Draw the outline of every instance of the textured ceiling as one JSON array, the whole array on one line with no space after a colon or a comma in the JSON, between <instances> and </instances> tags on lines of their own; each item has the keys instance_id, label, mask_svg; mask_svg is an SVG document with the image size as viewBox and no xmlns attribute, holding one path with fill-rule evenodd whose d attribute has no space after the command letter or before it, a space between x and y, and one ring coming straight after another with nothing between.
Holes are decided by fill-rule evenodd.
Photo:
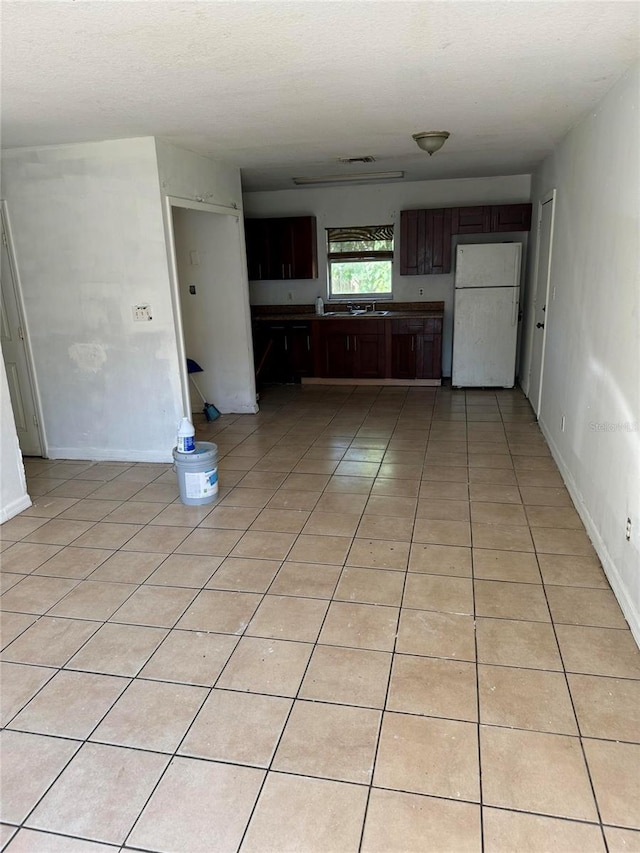
<instances>
[{"instance_id":1,"label":"textured ceiling","mask_svg":"<svg viewBox=\"0 0 640 853\"><path fill-rule=\"evenodd\" d=\"M245 189L291 188L293 176L357 171L336 162L340 158L372 154L377 160L360 171L404 170L409 180L522 173L531 171L585 111L594 105L638 56L640 4L623 0L592 2L458 2L347 0L184 2L109 0L43 0L2 0L2 145L12 147L153 135L241 167ZM412 132L447 128L452 137L432 159L415 146Z\"/></svg>"}]
</instances>

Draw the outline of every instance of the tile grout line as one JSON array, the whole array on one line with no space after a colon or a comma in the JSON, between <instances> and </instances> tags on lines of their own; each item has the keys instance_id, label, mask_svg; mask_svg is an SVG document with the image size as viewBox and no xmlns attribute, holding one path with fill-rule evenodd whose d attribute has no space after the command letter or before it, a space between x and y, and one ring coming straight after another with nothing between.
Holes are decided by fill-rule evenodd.
<instances>
[{"instance_id":1,"label":"tile grout line","mask_svg":"<svg viewBox=\"0 0 640 853\"><path fill-rule=\"evenodd\" d=\"M328 600L329 603L325 612L325 614L322 625L323 624L324 626L324 619L325 621L330 607L331 606L331 602L335 600L335 592L336 592L339 581L343 574L346 567L346 559L345 562L343 562L341 570L335 585L334 586L333 592L332 596L328 599L319 599L322 600ZM286 563L287 561L286 556L285 558L281 563L280 568L276 574L267 588L267 590L263 593L262 598L260 603L262 603L269 592L279 573L282 569ZM154 569L147 578L141 582L140 581L137 585L136 583L136 589L140 589L143 585L152 586L161 586L163 585L159 585L147 584L146 582L148 579L157 569ZM195 597L202 591L207 587L203 586L199 588L195 587L185 587L188 589L195 589L196 593L193 600L195 600ZM296 696L293 700L295 704L295 701L299 700L299 693L302 683L303 679L304 681L304 675L303 678L298 689L298 694L297 692ZM407 566L404 571L404 576L405 574L404 581L405 586L408 576L408 566ZM320 635L318 632L318 637L317 637L315 642L312 644L314 649L320 645L318 642L319 636ZM102 621L102 625L107 624L124 624L122 623L115 622L111 623L107 620L103 622ZM356 439L357 433L358 435L359 430L357 430L355 434L351 438L351 443L353 443ZM45 610L45 614L41 614L37 616L36 622L49 612ZM478 665L477 656L477 638L476 640L476 672L477 670ZM152 519L144 524L143 523L143 527L148 526L152 526L151 523ZM212 577L213 577L218 570L219 569L216 569L207 582L208 583L210 582ZM468 501L470 497L469 493L469 489L468 480L467 483L467 492L468 496L467 499ZM301 534L301 531L299 531L294 540L294 544L295 542ZM307 669L305 669L305 674L307 670L311 659L311 655L307 662ZM391 674L391 668L390 671L389 679L387 687L387 692L389 686ZM198 526L199 528L201 522L200 521L196 527L197 528L191 528L191 530L198 529ZM215 686L215 685L209 689L209 695L210 695ZM198 715L197 713L196 715L189 726L193 725L193 723ZM351 540L353 544L356 537L351 536ZM63 548L72 546L72 543L68 544L70 545L64 546L60 546ZM473 580L474 576L473 571L473 567L472 570L472 587L473 585ZM378 746L379 744L380 735L380 731L379 729L378 736ZM175 628L171 628L167 630L169 631L174 630L180 630ZM326 485L325 488L320 494L325 494L326 489ZM227 557L224 557L222 562L221 565L222 566ZM90 576L86 576L88 578L80 579L80 581L89 579ZM246 527L243 531L242 536L246 531L247 533L247 529ZM150 657L154 657L152 656L156 653L155 652L156 651L152 652ZM489 419L487 419L486 423L493 422ZM165 555L165 560L170 556L171 555ZM76 618L74 617L58 617L61 618ZM276 489L274 493L276 495L279 489ZM371 488L368 493L369 497L371 494ZM92 571L92 573L91 574L99 568L100 567L96 567L96 569ZM224 672L224 666L223 669L218 677L219 678L222 673L223 670ZM285 726L282 731L281 734L281 738L284 731ZM483 423L482 419L477 422L479 423ZM361 420L361 427L362 429L362 424L365 422ZM155 519L159 513L152 517ZM360 513L360 517L362 518L363 514L364 513ZM122 697L117 697L119 698L115 701L117 702ZM61 671L62 667L58 667L59 671ZM330 478L335 475L329 475L329 479ZM416 518L414 514L414 516L414 523L415 525L415 520ZM30 626L29 626L23 630L28 630L28 627L32 627ZM25 632L23 631L19 636L21 636ZM399 418L396 419L396 425L399 419ZM189 604L186 609L188 609L191 605ZM379 391L377 396L381 396ZM442 423L446 423L448 421L442 421ZM364 568L369 568L373 569L373 567L366 567ZM450 421L451 423L455 423L455 421ZM175 548L172 553L172 554L175 553ZM135 678L139 677L137 675L133 677ZM286 406L281 408L284 410ZM300 419L301 420L303 419L303 415ZM137 553L135 552L127 552L130 553ZM308 564L311 565L315 565L312 563ZM122 605L119 606L124 606L124 601ZM413 539L413 537L411 537L411 542ZM32 570L36 572L37 569ZM73 653L76 655L77 651ZM227 664L229 661L229 659L227 659ZM565 673L565 680L566 678L566 671ZM257 804L258 799L257 797L256 802ZM164 562L164 560L163 560L160 565ZM299 596L291 596L294 597L294 598ZM516 421L512 422L516 424ZM475 611L475 605L474 607L474 613ZM62 665L66 667L66 664ZM306 774L300 774L304 776ZM141 665L144 667L145 664ZM275 772L280 772L278 771L272 771ZM371 784L369 787L372 788ZM95 524L99 523L101 522L95 522L97 523ZM546 594L546 589L545 591L545 596ZM402 605L402 600L401 602L401 607ZM255 612L254 610L254 616L255 614L256 610ZM554 632L555 630L555 625L554 627ZM557 637L556 639L556 644L557 642ZM124 692L126 692L127 687ZM293 708L293 703L291 707ZM479 724L479 719L478 721L478 726ZM130 624L128 623L123 623L126 624ZM394 654L395 652L395 648L394 649ZM478 687L475 688L478 690ZM221 689L225 689L223 688L218 688ZM384 710L381 712L384 713ZM388 445L389 441L387 441ZM243 442L239 442L240 444ZM375 483L375 479L374 477L374 481ZM100 488L99 486L96 488ZM530 529L530 525L528 525L529 527ZM473 555L473 551L472 549L472 553ZM303 597L305 596L301 596L299 597ZM110 619L113 617L109 617ZM187 629L183 629L181 630L185 630ZM313 778L315 777L311 777L309 778ZM255 805L254 803L254 807L255 809ZM65 595L63 598L66 597ZM95 630L99 630L99 627L98 629ZM88 639L87 641L84 642L88 642ZM339 408L338 411L340 411ZM256 428L259 429L259 428L260 427ZM237 443L236 446L238 446ZM351 446L351 445L352 444L348 445ZM127 501L123 502L126 503L126 502ZM171 506L171 505L172 504L168 505ZM162 512L162 511L163 510L159 511ZM293 546L294 545L290 546L293 547ZM290 552L291 551L287 552L290 553ZM160 566L156 567L159 568L159 567ZM233 654L233 653L234 652L230 653ZM70 656L73 657L73 656L74 655ZM207 699L203 700L206 701L206 700ZM370 408L371 410L371 405ZM336 416L335 414L334 417ZM393 430L392 433L393 435ZM161 476L163 475L158 475ZM91 529L93 528L88 528ZM178 547L180 546L175 546ZM120 550L119 548L118 551ZM428 574L430 573L425 573ZM475 592L474 595L475 597ZM260 606L259 604L258 607ZM400 609L399 612L400 614ZM179 616L178 619L180 618ZM175 627L175 622L174 625ZM634 679L629 679L632 680ZM120 694L123 695L125 694ZM363 825L364 827L364 822ZM395 643L394 646L395 647Z\"/></svg>"},{"instance_id":2,"label":"tile grout line","mask_svg":"<svg viewBox=\"0 0 640 853\"><path fill-rule=\"evenodd\" d=\"M608 853L609 847L604 830L603 822L600 807L584 745L579 718L577 712L566 669L565 661L561 645L558 638L552 612L549 604L546 590L543 583L543 592L545 599L551 618L551 625L559 656L563 667L562 674L569 699L577 730L577 739L579 743L583 762L589 783L589 787L591 792L601 833L605 851Z\"/></svg>"},{"instance_id":3,"label":"tile grout line","mask_svg":"<svg viewBox=\"0 0 640 853\"><path fill-rule=\"evenodd\" d=\"M474 627L475 675L477 726L476 730L477 740L477 749L479 796L479 812L480 846L484 853L485 847L484 804L484 798L482 768L481 711L480 690L480 679L478 649L476 592L475 577L475 567L473 541L473 526L471 522L471 503L469 499L470 523L470 539L471 549L470 553L471 567L471 579L472 599L474 618ZM467 439L467 453L468 451L468 437Z\"/></svg>"},{"instance_id":4,"label":"tile grout line","mask_svg":"<svg viewBox=\"0 0 640 853\"><path fill-rule=\"evenodd\" d=\"M395 658L403 604L409 572L409 564L413 537L412 535L403 581L403 585L398 612L394 640L391 655L384 700L382 706L371 767L371 774L364 809L358 851L361 853L364 840L368 814L380 746L392 679L395 666ZM416 514L414 514L414 527L417 514L417 503L416 505Z\"/></svg>"},{"instance_id":5,"label":"tile grout line","mask_svg":"<svg viewBox=\"0 0 640 853\"><path fill-rule=\"evenodd\" d=\"M276 741L272 754L261 785L248 818L237 849L240 850L243 844L255 813L257 809L270 772L273 772L273 763L277 756L278 750L283 738L296 703L299 699L300 693L321 634L327 619L331 605L331 601L326 610L311 652L308 658L295 695L292 702L284 724ZM348 556L348 551L340 573L338 577L334 591L337 589L345 567ZM364 824L365 815L363 815L363 826Z\"/></svg>"},{"instance_id":6,"label":"tile grout line","mask_svg":"<svg viewBox=\"0 0 640 853\"><path fill-rule=\"evenodd\" d=\"M147 805L160 784L173 760L177 755L202 708L213 692L224 673L245 633L246 629L250 623L251 618L243 630L238 643L232 651L206 696L199 710L188 727L161 775L127 834L124 843L125 844L133 832ZM309 656L304 672L283 727L273 752L270 764L266 771L245 827L239 846L241 846L267 780L269 772L293 709L313 654L313 650ZM253 617L266 597L270 584L253 611ZM287 551L287 555L291 552L301 533L298 533ZM318 635L319 636L329 611L329 605L326 609ZM281 566L286 562L286 554ZM313 648L318 643L316 638ZM276 575L271 583L275 580Z\"/></svg>"}]
</instances>

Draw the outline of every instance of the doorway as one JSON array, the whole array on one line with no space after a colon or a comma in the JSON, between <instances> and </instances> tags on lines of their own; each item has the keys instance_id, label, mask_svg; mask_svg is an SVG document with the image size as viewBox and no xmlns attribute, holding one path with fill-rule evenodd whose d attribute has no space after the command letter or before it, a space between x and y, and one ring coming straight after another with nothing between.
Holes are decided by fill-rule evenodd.
<instances>
[{"instance_id":1,"label":"doorway","mask_svg":"<svg viewBox=\"0 0 640 853\"><path fill-rule=\"evenodd\" d=\"M168 244L171 250L172 293L183 393L184 415L202 412L204 403L189 380L186 365L187 357L196 362L202 370L194 377L207 402L214 404L222 413L256 413L250 312L242 220L237 209L168 197L167 217L169 232Z\"/></svg>"},{"instance_id":2,"label":"doorway","mask_svg":"<svg viewBox=\"0 0 640 853\"><path fill-rule=\"evenodd\" d=\"M534 284L535 288L531 357L528 396L536 417L540 420L540 413L544 372L544 362L547 326L549 321L549 301L552 249L556 191L555 189L542 198L538 206L538 228Z\"/></svg>"},{"instance_id":3,"label":"doorway","mask_svg":"<svg viewBox=\"0 0 640 853\"><path fill-rule=\"evenodd\" d=\"M0 328L0 337L11 402L20 449L23 456L43 456L44 444L41 431L35 382L24 317L19 278L13 248L6 204L3 200L0 210L1 230L2 234L0 280L1 287Z\"/></svg>"}]
</instances>

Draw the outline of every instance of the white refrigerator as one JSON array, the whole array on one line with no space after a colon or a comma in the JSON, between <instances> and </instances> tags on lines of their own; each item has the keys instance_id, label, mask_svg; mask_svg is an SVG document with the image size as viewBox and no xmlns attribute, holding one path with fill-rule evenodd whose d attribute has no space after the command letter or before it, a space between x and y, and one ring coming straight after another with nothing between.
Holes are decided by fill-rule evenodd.
<instances>
[{"instance_id":1,"label":"white refrigerator","mask_svg":"<svg viewBox=\"0 0 640 853\"><path fill-rule=\"evenodd\" d=\"M515 380L515 369L518 321L522 244L517 243L458 245L456 255L453 346L452 383L453 387L513 387Z\"/></svg>"}]
</instances>

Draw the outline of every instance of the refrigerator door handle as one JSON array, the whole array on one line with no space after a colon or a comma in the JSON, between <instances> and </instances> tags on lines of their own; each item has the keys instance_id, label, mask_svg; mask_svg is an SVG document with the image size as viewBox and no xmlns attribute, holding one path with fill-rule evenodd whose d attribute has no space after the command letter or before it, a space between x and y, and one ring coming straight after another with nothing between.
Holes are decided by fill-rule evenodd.
<instances>
[{"instance_id":1,"label":"refrigerator door handle","mask_svg":"<svg viewBox=\"0 0 640 853\"><path fill-rule=\"evenodd\" d=\"M513 288L512 307L512 312L511 325L514 326L517 324L519 298L519 288Z\"/></svg>"}]
</instances>

